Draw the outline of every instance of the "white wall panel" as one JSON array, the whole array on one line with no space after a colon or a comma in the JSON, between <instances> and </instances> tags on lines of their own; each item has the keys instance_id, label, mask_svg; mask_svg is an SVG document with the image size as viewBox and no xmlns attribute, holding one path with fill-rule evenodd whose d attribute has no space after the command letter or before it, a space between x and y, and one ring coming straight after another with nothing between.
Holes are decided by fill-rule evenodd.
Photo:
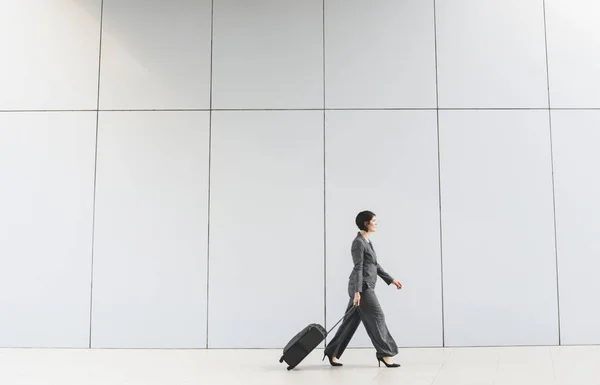
<instances>
[{"instance_id":1,"label":"white wall panel","mask_svg":"<svg viewBox=\"0 0 600 385\"><path fill-rule=\"evenodd\" d=\"M324 321L324 248L323 121L323 113L316 111L246 111L242 112L214 112L212 124L211 186L209 274L209 323L208 328L209 348L282 348L292 336L309 323Z\"/></svg>"},{"instance_id":2,"label":"white wall panel","mask_svg":"<svg viewBox=\"0 0 600 385\"><path fill-rule=\"evenodd\" d=\"M441 111L440 116L441 171L445 330L446 346L469 345L542 345L558 343L558 322L556 268L549 123L547 111Z\"/></svg>"},{"instance_id":3,"label":"white wall panel","mask_svg":"<svg viewBox=\"0 0 600 385\"><path fill-rule=\"evenodd\" d=\"M92 251L92 234L95 122L96 114L92 112L55 112L51 113L0 113L0 264L0 347L87 347L89 340L90 290Z\"/></svg>"},{"instance_id":4,"label":"white wall panel","mask_svg":"<svg viewBox=\"0 0 600 385\"><path fill-rule=\"evenodd\" d=\"M257 0L250 2L243 0L214 0L213 65L213 107L220 109L256 109L323 108L323 0L305 0L301 1L289 0Z\"/></svg>"},{"instance_id":5,"label":"white wall panel","mask_svg":"<svg viewBox=\"0 0 600 385\"><path fill-rule=\"evenodd\" d=\"M2 60L0 60L0 110L95 109L97 101L98 65L99 61L101 0L80 0L76 1L62 0L46 1L38 0L0 2L0 43Z\"/></svg>"},{"instance_id":6,"label":"white wall panel","mask_svg":"<svg viewBox=\"0 0 600 385\"><path fill-rule=\"evenodd\" d=\"M436 111L327 111L326 127L327 253L327 320L330 327L343 315L349 298L347 292L348 278L353 266L350 251L351 243L359 230L353 223L358 212L368 209L376 213L379 225L377 233L372 238L381 265L405 286L400 292L378 279L377 290L391 332L399 346L442 346L441 274L437 134ZM362 325L350 346L372 346Z\"/></svg>"},{"instance_id":7,"label":"white wall panel","mask_svg":"<svg viewBox=\"0 0 600 385\"><path fill-rule=\"evenodd\" d=\"M588 296L600 289L595 279L599 207L595 202L600 183L596 179L599 112L582 110L600 107L599 5L590 0L372 0L253 0L105 0L1 1L0 20L0 231L0 346L88 347L92 320L92 347L190 348L282 347L297 330L314 321L331 325L341 317L347 300L346 286L351 267L350 244L357 231L352 220L360 209L373 209L381 222L374 241L383 265L406 285L400 293L380 282L378 291L390 328L400 346L441 346L444 320L446 345L546 345L560 342L567 344L600 343L600 310ZM531 111L548 107L548 89L552 108L581 110L553 111L557 239L555 235L548 111ZM439 96L441 140L442 243L440 237L436 92ZM101 111L97 164L95 160L95 120L99 94ZM362 327L350 346L372 346ZM97 165L95 244L93 251L94 169ZM267 111L323 109L329 109L324 133L323 111ZM212 134L207 110L213 105ZM416 109L411 111L367 111L377 109ZM212 140L212 187L209 182Z\"/></svg>"},{"instance_id":8,"label":"white wall panel","mask_svg":"<svg viewBox=\"0 0 600 385\"><path fill-rule=\"evenodd\" d=\"M325 0L325 51L326 107L331 108L392 108L397 107L436 108L435 72L434 21L433 1L408 0L403 1L391 0L379 0L367 2L359 0Z\"/></svg>"},{"instance_id":9,"label":"white wall panel","mask_svg":"<svg viewBox=\"0 0 600 385\"><path fill-rule=\"evenodd\" d=\"M92 347L141 348L203 348L206 342L206 291L208 183L208 112L102 112L99 123L95 240L94 255L92 337Z\"/></svg>"},{"instance_id":10,"label":"white wall panel","mask_svg":"<svg viewBox=\"0 0 600 385\"><path fill-rule=\"evenodd\" d=\"M562 344L600 344L600 306L595 299L596 293L600 292L600 282L597 277L597 273L600 268L600 240L598 236L600 229L600 178L598 174L600 138L600 111L553 111L552 116L555 177L558 260Z\"/></svg>"},{"instance_id":11,"label":"white wall panel","mask_svg":"<svg viewBox=\"0 0 600 385\"><path fill-rule=\"evenodd\" d=\"M550 88L551 103L552 107L600 107L600 96L597 91L600 86L600 74L598 70L600 66L600 24L598 20L600 16L600 2L592 0L546 0L546 8Z\"/></svg>"},{"instance_id":12,"label":"white wall panel","mask_svg":"<svg viewBox=\"0 0 600 385\"><path fill-rule=\"evenodd\" d=\"M211 0L172 0L168 1L152 0L104 0L100 104L101 109L209 109L210 95Z\"/></svg>"},{"instance_id":13,"label":"white wall panel","mask_svg":"<svg viewBox=\"0 0 600 385\"><path fill-rule=\"evenodd\" d=\"M543 5L541 0L436 0L439 89L439 106L446 108L533 108L548 107Z\"/></svg>"}]
</instances>

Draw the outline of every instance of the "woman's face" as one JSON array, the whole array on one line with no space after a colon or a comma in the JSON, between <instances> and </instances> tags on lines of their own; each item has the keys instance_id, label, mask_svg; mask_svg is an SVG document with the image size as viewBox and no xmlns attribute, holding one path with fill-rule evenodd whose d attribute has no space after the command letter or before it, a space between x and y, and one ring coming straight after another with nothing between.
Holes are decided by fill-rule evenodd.
<instances>
[{"instance_id":1,"label":"woman's face","mask_svg":"<svg viewBox=\"0 0 600 385\"><path fill-rule=\"evenodd\" d=\"M371 221L366 223L367 231L370 232L375 232L377 227L377 221L375 215L371 220Z\"/></svg>"}]
</instances>

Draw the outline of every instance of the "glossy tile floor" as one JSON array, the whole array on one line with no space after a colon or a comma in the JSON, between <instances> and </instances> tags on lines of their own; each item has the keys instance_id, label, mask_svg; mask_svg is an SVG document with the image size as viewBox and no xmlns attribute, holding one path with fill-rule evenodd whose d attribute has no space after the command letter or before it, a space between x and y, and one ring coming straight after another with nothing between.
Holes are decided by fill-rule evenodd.
<instances>
[{"instance_id":1,"label":"glossy tile floor","mask_svg":"<svg viewBox=\"0 0 600 385\"><path fill-rule=\"evenodd\" d=\"M287 372L285 364L279 364L280 350L65 350L43 349L0 349L0 384L15 385L159 385L192 385L196 384L219 385L280 385L284 384L339 385L374 383L380 384L443 385L549 385L553 384L570 385L599 383L600 346L578 347L534 347L415 349L402 349L396 360L403 365L397 369L378 368L373 349L351 349L343 356L344 368L335 368L322 361L322 350L316 350L297 369Z\"/></svg>"}]
</instances>

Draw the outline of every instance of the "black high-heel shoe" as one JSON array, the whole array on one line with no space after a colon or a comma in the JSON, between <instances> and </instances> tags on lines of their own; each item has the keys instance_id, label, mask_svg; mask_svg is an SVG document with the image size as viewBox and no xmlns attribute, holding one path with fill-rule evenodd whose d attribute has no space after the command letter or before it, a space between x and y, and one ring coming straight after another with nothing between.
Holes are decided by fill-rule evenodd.
<instances>
[{"instance_id":1,"label":"black high-heel shoe","mask_svg":"<svg viewBox=\"0 0 600 385\"><path fill-rule=\"evenodd\" d=\"M395 363L389 364L381 357L377 357L378 361L378 366L380 367L382 361L386 367L391 368L399 367L402 365Z\"/></svg>"},{"instance_id":2,"label":"black high-heel shoe","mask_svg":"<svg viewBox=\"0 0 600 385\"><path fill-rule=\"evenodd\" d=\"M338 362L333 362L331 357L329 356L325 353L323 358L323 362L326 356L327 357L331 366L343 366L343 364Z\"/></svg>"}]
</instances>

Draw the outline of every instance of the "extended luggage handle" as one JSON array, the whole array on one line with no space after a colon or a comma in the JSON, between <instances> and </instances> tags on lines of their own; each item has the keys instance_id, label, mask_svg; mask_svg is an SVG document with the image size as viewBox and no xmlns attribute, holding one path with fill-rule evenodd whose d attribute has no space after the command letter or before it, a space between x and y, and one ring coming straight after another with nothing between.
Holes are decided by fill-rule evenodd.
<instances>
[{"instance_id":1,"label":"extended luggage handle","mask_svg":"<svg viewBox=\"0 0 600 385\"><path fill-rule=\"evenodd\" d=\"M350 309L348 309L344 315L332 328L327 331L327 335L329 335L334 328L348 315L353 311L356 310L357 306L353 305Z\"/></svg>"}]
</instances>

